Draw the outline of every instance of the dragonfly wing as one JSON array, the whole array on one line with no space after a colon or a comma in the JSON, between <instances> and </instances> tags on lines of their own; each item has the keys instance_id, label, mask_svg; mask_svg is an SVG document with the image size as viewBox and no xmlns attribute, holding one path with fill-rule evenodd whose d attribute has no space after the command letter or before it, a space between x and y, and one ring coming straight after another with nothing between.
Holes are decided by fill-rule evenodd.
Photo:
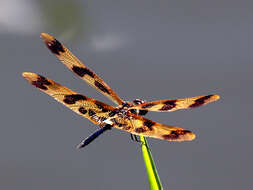
<instances>
[{"instance_id":1,"label":"dragonfly wing","mask_svg":"<svg viewBox=\"0 0 253 190\"><path fill-rule=\"evenodd\" d=\"M129 113L127 117L128 118L123 118L117 117L110 120L112 121L114 127L131 133L136 135L140 135L148 137L156 138L169 141L190 141L194 139L195 138L195 134L188 130L181 128L173 126L170 126L155 122L141 116Z\"/></svg>"},{"instance_id":2,"label":"dragonfly wing","mask_svg":"<svg viewBox=\"0 0 253 190\"><path fill-rule=\"evenodd\" d=\"M176 99L161 100L148 102L142 103L144 104L135 105L128 109L137 109L151 111L165 112L168 111L175 111L181 109L185 109L198 107L216 101L220 98L219 95L213 94L215 95L209 95L193 97L188 98Z\"/></svg>"},{"instance_id":3,"label":"dragonfly wing","mask_svg":"<svg viewBox=\"0 0 253 190\"><path fill-rule=\"evenodd\" d=\"M115 109L115 108L111 106L94 99L88 97L77 93L51 80L40 75L34 73L24 72L23 77L31 84L52 97L72 110L82 116L87 118L93 122L93 123L98 124L102 121L107 119L110 112Z\"/></svg>"},{"instance_id":4,"label":"dragonfly wing","mask_svg":"<svg viewBox=\"0 0 253 190\"><path fill-rule=\"evenodd\" d=\"M114 102L119 105L123 104L123 100L102 80L99 76L87 67L76 57L62 44L52 36L48 34L44 33L41 33L41 36L44 41L46 45L57 58L66 66L73 72L76 74L90 85L106 96Z\"/></svg>"}]
</instances>

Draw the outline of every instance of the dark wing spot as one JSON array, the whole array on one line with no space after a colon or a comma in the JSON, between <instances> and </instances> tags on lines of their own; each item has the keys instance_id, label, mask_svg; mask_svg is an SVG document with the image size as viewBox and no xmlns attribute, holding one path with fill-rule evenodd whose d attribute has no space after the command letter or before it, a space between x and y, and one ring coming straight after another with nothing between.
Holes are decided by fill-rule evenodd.
<instances>
[{"instance_id":1,"label":"dark wing spot","mask_svg":"<svg viewBox=\"0 0 253 190\"><path fill-rule=\"evenodd\" d=\"M54 40L47 43L46 42L47 47L51 50L51 52L55 54L60 55L60 52L64 53L65 51L62 45L58 40L54 39Z\"/></svg>"},{"instance_id":2,"label":"dark wing spot","mask_svg":"<svg viewBox=\"0 0 253 190\"><path fill-rule=\"evenodd\" d=\"M145 115L149 112L146 110L139 110L138 116L139 115Z\"/></svg>"},{"instance_id":3,"label":"dark wing spot","mask_svg":"<svg viewBox=\"0 0 253 190\"><path fill-rule=\"evenodd\" d=\"M118 122L114 117L113 119L111 119L112 122L119 127L122 127L127 125L128 124Z\"/></svg>"},{"instance_id":4,"label":"dark wing spot","mask_svg":"<svg viewBox=\"0 0 253 190\"><path fill-rule=\"evenodd\" d=\"M151 130L152 130L152 126L155 125L155 122L154 122L150 120L146 120L144 123L144 125L150 129Z\"/></svg>"},{"instance_id":5,"label":"dark wing spot","mask_svg":"<svg viewBox=\"0 0 253 190\"><path fill-rule=\"evenodd\" d=\"M192 105L188 106L192 108L200 106L206 103L205 102L205 101L211 98L213 95L207 95L209 96L205 96L196 100L195 101Z\"/></svg>"},{"instance_id":6,"label":"dark wing spot","mask_svg":"<svg viewBox=\"0 0 253 190\"><path fill-rule=\"evenodd\" d=\"M104 107L100 102L95 102L95 103L99 109L101 109L102 112L108 112L109 110L105 108Z\"/></svg>"},{"instance_id":7,"label":"dark wing spot","mask_svg":"<svg viewBox=\"0 0 253 190\"><path fill-rule=\"evenodd\" d=\"M163 135L162 137L167 140L173 140L178 139L178 135L176 134L166 134L168 135Z\"/></svg>"},{"instance_id":8,"label":"dark wing spot","mask_svg":"<svg viewBox=\"0 0 253 190\"><path fill-rule=\"evenodd\" d=\"M73 72L77 74L78 76L82 77L87 74L88 75L93 78L94 77L94 73L88 69L86 68L75 66L72 67Z\"/></svg>"},{"instance_id":9,"label":"dark wing spot","mask_svg":"<svg viewBox=\"0 0 253 190\"><path fill-rule=\"evenodd\" d=\"M138 128L136 128L135 131L137 133L142 133L146 131L144 128L140 127Z\"/></svg>"},{"instance_id":10,"label":"dark wing spot","mask_svg":"<svg viewBox=\"0 0 253 190\"><path fill-rule=\"evenodd\" d=\"M99 82L98 81L94 81L96 82L94 83L97 88L104 92L108 94L110 94L109 90L103 85Z\"/></svg>"},{"instance_id":11,"label":"dark wing spot","mask_svg":"<svg viewBox=\"0 0 253 190\"><path fill-rule=\"evenodd\" d=\"M155 105L157 104L151 103L146 103L146 104L141 107L144 108L150 108L154 106Z\"/></svg>"},{"instance_id":12,"label":"dark wing spot","mask_svg":"<svg viewBox=\"0 0 253 190\"><path fill-rule=\"evenodd\" d=\"M169 100L165 102L164 101L164 106L158 110L162 111L167 111L172 109L176 106L176 102L178 101L175 100Z\"/></svg>"},{"instance_id":13,"label":"dark wing spot","mask_svg":"<svg viewBox=\"0 0 253 190\"><path fill-rule=\"evenodd\" d=\"M87 113L87 111L84 107L80 107L79 110L80 113L85 114Z\"/></svg>"},{"instance_id":14,"label":"dark wing spot","mask_svg":"<svg viewBox=\"0 0 253 190\"><path fill-rule=\"evenodd\" d=\"M43 90L47 90L48 88L44 85L50 85L51 83L44 77L39 75L37 79L37 81L32 81L34 82L30 83L38 88L42 89Z\"/></svg>"},{"instance_id":15,"label":"dark wing spot","mask_svg":"<svg viewBox=\"0 0 253 190\"><path fill-rule=\"evenodd\" d=\"M174 106L175 108L177 100L169 100L163 103L167 105Z\"/></svg>"},{"instance_id":16,"label":"dark wing spot","mask_svg":"<svg viewBox=\"0 0 253 190\"><path fill-rule=\"evenodd\" d=\"M180 135L184 135L188 133L192 133L190 131L186 130L174 130L176 131L172 131L170 134L164 135L162 137L167 140L174 140L178 139Z\"/></svg>"},{"instance_id":17,"label":"dark wing spot","mask_svg":"<svg viewBox=\"0 0 253 190\"><path fill-rule=\"evenodd\" d=\"M74 94L72 95L66 95L64 99L62 100L67 104L74 104L77 102L75 101L84 100L88 99L84 96L80 94Z\"/></svg>"},{"instance_id":18,"label":"dark wing spot","mask_svg":"<svg viewBox=\"0 0 253 190\"><path fill-rule=\"evenodd\" d=\"M88 112L89 116L92 116L96 114L95 111L94 111L91 109L90 108Z\"/></svg>"},{"instance_id":19,"label":"dark wing spot","mask_svg":"<svg viewBox=\"0 0 253 190\"><path fill-rule=\"evenodd\" d=\"M165 105L163 107L158 110L163 111L167 111L171 109L171 106Z\"/></svg>"},{"instance_id":20,"label":"dark wing spot","mask_svg":"<svg viewBox=\"0 0 253 190\"><path fill-rule=\"evenodd\" d=\"M95 103L99 109L104 109L104 106L97 102L95 102Z\"/></svg>"}]
</instances>

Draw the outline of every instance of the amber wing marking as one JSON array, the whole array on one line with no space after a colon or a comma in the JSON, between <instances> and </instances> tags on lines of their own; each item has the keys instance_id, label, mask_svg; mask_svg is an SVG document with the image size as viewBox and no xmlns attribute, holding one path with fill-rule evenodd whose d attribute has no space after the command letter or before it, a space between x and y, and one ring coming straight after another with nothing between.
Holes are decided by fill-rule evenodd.
<instances>
[{"instance_id":1,"label":"amber wing marking","mask_svg":"<svg viewBox=\"0 0 253 190\"><path fill-rule=\"evenodd\" d=\"M123 100L102 80L99 76L87 67L76 57L62 44L52 36L48 34L44 33L41 33L41 36L44 41L46 45L51 51L64 65L80 77L90 85L106 96L114 102L119 105L123 104Z\"/></svg>"},{"instance_id":2,"label":"amber wing marking","mask_svg":"<svg viewBox=\"0 0 253 190\"><path fill-rule=\"evenodd\" d=\"M87 118L96 124L100 124L105 118L109 117L109 113L115 109L115 108L111 106L96 100L83 95L73 91L51 80L40 75L34 73L24 72L23 75L25 79L33 85L42 91L51 96L55 99L69 108L80 115Z\"/></svg>"},{"instance_id":3,"label":"amber wing marking","mask_svg":"<svg viewBox=\"0 0 253 190\"><path fill-rule=\"evenodd\" d=\"M152 111L164 112L167 111L175 111L181 109L185 109L198 107L216 101L220 98L218 95L214 94L215 95L210 95L200 96L188 98L177 99L161 100L156 101L148 102L141 104L132 106L130 109L138 109Z\"/></svg>"}]
</instances>

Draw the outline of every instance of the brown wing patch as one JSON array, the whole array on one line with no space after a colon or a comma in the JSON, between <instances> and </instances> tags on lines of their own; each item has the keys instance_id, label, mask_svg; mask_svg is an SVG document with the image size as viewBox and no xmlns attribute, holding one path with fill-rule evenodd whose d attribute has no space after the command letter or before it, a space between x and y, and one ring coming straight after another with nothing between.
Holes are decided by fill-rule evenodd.
<instances>
[{"instance_id":1,"label":"brown wing patch","mask_svg":"<svg viewBox=\"0 0 253 190\"><path fill-rule=\"evenodd\" d=\"M98 101L94 103L97 105L98 109L99 109L103 112L107 112L110 111L106 109L103 105L104 104L100 104L102 103Z\"/></svg>"},{"instance_id":2,"label":"brown wing patch","mask_svg":"<svg viewBox=\"0 0 253 190\"><path fill-rule=\"evenodd\" d=\"M68 68L80 77L90 85L95 88L100 92L116 103L120 105L123 104L123 101L100 77L88 68L77 58L62 44L58 41L52 36L48 34L44 33L41 33L41 36L44 41L46 45L57 58Z\"/></svg>"},{"instance_id":3,"label":"brown wing patch","mask_svg":"<svg viewBox=\"0 0 253 190\"><path fill-rule=\"evenodd\" d=\"M84 96L80 94L73 94L69 95L65 95L64 99L62 100L67 104L74 104L78 101L82 100L86 100L87 98Z\"/></svg>"},{"instance_id":4,"label":"brown wing patch","mask_svg":"<svg viewBox=\"0 0 253 190\"><path fill-rule=\"evenodd\" d=\"M44 41L46 45L51 51L53 54L60 55L60 53L64 53L65 51L61 43L57 40L51 36L44 33L42 33L41 36Z\"/></svg>"},{"instance_id":5,"label":"brown wing patch","mask_svg":"<svg viewBox=\"0 0 253 190\"><path fill-rule=\"evenodd\" d=\"M175 111L181 109L185 109L198 107L216 101L220 98L218 95L215 94L213 95L199 96L195 97L178 99L162 100L154 101L132 106L130 109L139 109L151 111L157 111L161 112L170 111Z\"/></svg>"},{"instance_id":6,"label":"brown wing patch","mask_svg":"<svg viewBox=\"0 0 253 190\"><path fill-rule=\"evenodd\" d=\"M139 127L135 129L135 132L139 134L142 133L146 132L146 129L142 127Z\"/></svg>"},{"instance_id":7,"label":"brown wing patch","mask_svg":"<svg viewBox=\"0 0 253 190\"><path fill-rule=\"evenodd\" d=\"M149 130L152 130L153 129L152 126L155 125L155 124L156 123L151 120L146 119L143 124L145 124L143 125L149 128Z\"/></svg>"},{"instance_id":8,"label":"brown wing patch","mask_svg":"<svg viewBox=\"0 0 253 190\"><path fill-rule=\"evenodd\" d=\"M159 110L162 111L168 111L176 107L176 102L178 101L174 100L167 100L169 101L165 101L163 107Z\"/></svg>"},{"instance_id":9,"label":"brown wing patch","mask_svg":"<svg viewBox=\"0 0 253 190\"><path fill-rule=\"evenodd\" d=\"M94 82L94 83L97 88L101 90L101 91L105 93L110 94L109 89L104 86L104 85L97 81Z\"/></svg>"},{"instance_id":10,"label":"brown wing patch","mask_svg":"<svg viewBox=\"0 0 253 190\"><path fill-rule=\"evenodd\" d=\"M86 114L87 112L87 110L83 107L81 107L77 110L82 114Z\"/></svg>"},{"instance_id":11,"label":"brown wing patch","mask_svg":"<svg viewBox=\"0 0 253 190\"><path fill-rule=\"evenodd\" d=\"M204 96L199 98L195 100L193 104L190 105L190 108L194 108L208 103L212 100L210 99L214 100L215 96L214 98L213 95L206 95L208 96Z\"/></svg>"},{"instance_id":12,"label":"brown wing patch","mask_svg":"<svg viewBox=\"0 0 253 190\"><path fill-rule=\"evenodd\" d=\"M93 78L94 77L94 73L87 68L77 67L78 66L73 66L72 69L72 71L78 75L78 76L83 77L86 75L87 75Z\"/></svg>"},{"instance_id":13,"label":"brown wing patch","mask_svg":"<svg viewBox=\"0 0 253 190\"><path fill-rule=\"evenodd\" d=\"M179 136L184 136L188 134L191 134L191 131L187 130L174 130L173 132L172 130L170 134L162 135L163 138L169 141L172 140L178 139L181 137Z\"/></svg>"},{"instance_id":14,"label":"brown wing patch","mask_svg":"<svg viewBox=\"0 0 253 190\"><path fill-rule=\"evenodd\" d=\"M63 104L75 112L87 118L96 124L100 124L104 118L108 118L109 116L109 112L110 112L116 109L115 108L111 106L88 97L77 93L53 81L49 79L34 73L30 73L27 72L23 73L24 78L26 79L33 85L42 91L53 97L55 99ZM103 111L105 110L109 110L107 112ZM100 107L97 106L99 103Z\"/></svg>"},{"instance_id":15,"label":"brown wing patch","mask_svg":"<svg viewBox=\"0 0 253 190\"><path fill-rule=\"evenodd\" d=\"M35 87L39 88L43 90L47 90L47 89L46 85L51 85L51 83L44 77L39 75L37 79L37 80L32 82L32 85L37 86Z\"/></svg>"}]
</instances>

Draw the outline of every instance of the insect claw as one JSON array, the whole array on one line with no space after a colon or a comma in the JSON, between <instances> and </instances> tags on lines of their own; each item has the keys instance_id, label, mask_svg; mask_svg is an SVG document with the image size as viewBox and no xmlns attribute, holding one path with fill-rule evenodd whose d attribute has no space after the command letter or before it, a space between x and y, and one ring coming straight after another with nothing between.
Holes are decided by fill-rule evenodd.
<instances>
[{"instance_id":1,"label":"insect claw","mask_svg":"<svg viewBox=\"0 0 253 190\"><path fill-rule=\"evenodd\" d=\"M135 138L136 142L142 143L141 142L139 136L135 135Z\"/></svg>"}]
</instances>

